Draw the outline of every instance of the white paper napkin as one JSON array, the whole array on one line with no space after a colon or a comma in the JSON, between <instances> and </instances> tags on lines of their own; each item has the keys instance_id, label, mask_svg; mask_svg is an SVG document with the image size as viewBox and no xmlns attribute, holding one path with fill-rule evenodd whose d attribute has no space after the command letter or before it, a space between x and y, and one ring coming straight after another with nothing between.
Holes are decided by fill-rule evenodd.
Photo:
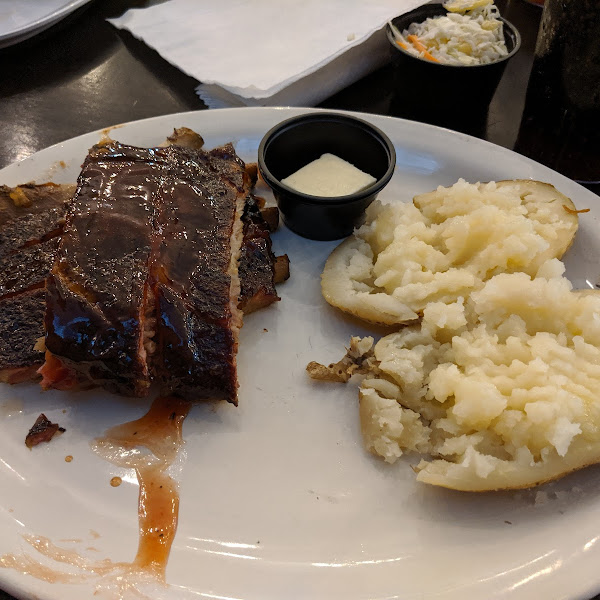
<instances>
[{"instance_id":1,"label":"white paper napkin","mask_svg":"<svg viewBox=\"0 0 600 600\"><path fill-rule=\"evenodd\" d=\"M199 96L211 107L250 105L283 105L312 106L384 64L389 58L389 47L383 28L388 20L423 4L427 0L170 0L161 4L141 9L131 9L119 18L109 20L117 27L127 29L161 54L165 59L202 83L197 89Z\"/></svg>"}]
</instances>

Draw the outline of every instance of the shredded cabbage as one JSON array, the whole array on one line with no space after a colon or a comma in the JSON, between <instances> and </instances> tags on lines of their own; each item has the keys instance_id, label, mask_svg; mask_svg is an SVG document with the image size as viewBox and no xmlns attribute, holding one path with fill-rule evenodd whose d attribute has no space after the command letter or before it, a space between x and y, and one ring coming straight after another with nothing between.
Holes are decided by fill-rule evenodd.
<instances>
[{"instance_id":1,"label":"shredded cabbage","mask_svg":"<svg viewBox=\"0 0 600 600\"><path fill-rule=\"evenodd\" d=\"M472 9L461 12L450 12L443 16L429 18L421 23L413 23L403 32L392 26L396 41L403 49L416 56L445 64L456 65L476 65L494 62L507 55L508 51L504 41L503 24L499 17L498 8L491 2L481 5L481 2L472 2Z\"/></svg>"}]
</instances>

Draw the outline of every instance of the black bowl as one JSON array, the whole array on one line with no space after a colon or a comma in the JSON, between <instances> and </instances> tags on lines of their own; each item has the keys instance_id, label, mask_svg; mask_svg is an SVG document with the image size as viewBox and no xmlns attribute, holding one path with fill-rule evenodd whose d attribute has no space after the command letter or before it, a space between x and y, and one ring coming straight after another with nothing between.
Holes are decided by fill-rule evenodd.
<instances>
[{"instance_id":1,"label":"black bowl","mask_svg":"<svg viewBox=\"0 0 600 600\"><path fill-rule=\"evenodd\" d=\"M509 60L520 50L521 38L518 30L510 23L501 17L508 55L492 63L468 66L443 64L416 57L396 44L390 25L386 29L388 39L393 47L393 58L395 69L396 107L395 114L432 123L451 126L454 120L462 122L471 115L475 116L485 114ZM411 23L420 23L429 18L448 14L442 5L437 3L424 5L392 20L393 25L401 32L408 28Z\"/></svg>"},{"instance_id":2,"label":"black bowl","mask_svg":"<svg viewBox=\"0 0 600 600\"><path fill-rule=\"evenodd\" d=\"M289 229L304 237L317 240L334 240L348 236L364 220L364 211L391 178L395 167L396 156L393 144L383 132L365 121L345 114L326 112L307 113L284 121L266 133L258 148L258 166L262 177L273 191L284 222ZM349 162L359 169L373 176L377 181L364 189L352 194L334 197L321 197L298 192L280 181L325 153L331 153Z\"/></svg>"}]
</instances>

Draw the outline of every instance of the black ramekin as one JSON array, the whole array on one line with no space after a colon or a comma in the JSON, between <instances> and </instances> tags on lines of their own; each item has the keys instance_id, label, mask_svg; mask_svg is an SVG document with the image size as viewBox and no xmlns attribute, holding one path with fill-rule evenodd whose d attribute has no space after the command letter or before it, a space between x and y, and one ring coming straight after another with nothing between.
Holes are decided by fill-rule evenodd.
<instances>
[{"instance_id":1,"label":"black ramekin","mask_svg":"<svg viewBox=\"0 0 600 600\"><path fill-rule=\"evenodd\" d=\"M314 112L291 118L280 123L267 132L260 143L258 153L258 168L265 182L272 189L284 222L289 229L304 237L317 240L334 240L348 236L363 220L365 210L391 178L394 171L396 158L394 146L389 138L380 130L364 120L346 114L327 112ZM359 169L375 177L376 182L364 189L352 194L335 197L322 197L301 193L280 182L285 178L325 153L331 153L349 162Z\"/></svg>"}]
</instances>

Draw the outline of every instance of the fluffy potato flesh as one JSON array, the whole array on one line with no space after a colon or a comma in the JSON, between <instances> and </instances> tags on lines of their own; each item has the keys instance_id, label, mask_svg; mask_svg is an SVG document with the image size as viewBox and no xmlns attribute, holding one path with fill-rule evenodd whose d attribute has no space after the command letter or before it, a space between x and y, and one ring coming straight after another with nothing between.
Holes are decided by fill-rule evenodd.
<instances>
[{"instance_id":1,"label":"fluffy potato flesh","mask_svg":"<svg viewBox=\"0 0 600 600\"><path fill-rule=\"evenodd\" d=\"M499 274L487 282L464 303L461 298L453 304L433 303L425 309L422 321L383 338L374 346L371 370L360 386L360 415L365 447L392 463L408 449L427 456L418 466L418 481L459 490L480 491L528 487L553 479L600 460L600 293L583 294L572 291L570 282L561 275L565 267L556 259L544 263L534 279L525 273Z\"/></svg>"},{"instance_id":2,"label":"fluffy potato flesh","mask_svg":"<svg viewBox=\"0 0 600 600\"><path fill-rule=\"evenodd\" d=\"M369 207L365 224L333 251L326 263L322 276L322 293L330 304L367 321L389 325L403 324L417 319L430 302L450 304L482 287L485 281L500 273L521 271L532 276L546 260L561 257L571 244L579 224L572 202L549 184L527 180L521 180L471 184L460 179L455 185L415 197L412 204L395 203L386 205L376 202Z\"/></svg>"}]
</instances>

